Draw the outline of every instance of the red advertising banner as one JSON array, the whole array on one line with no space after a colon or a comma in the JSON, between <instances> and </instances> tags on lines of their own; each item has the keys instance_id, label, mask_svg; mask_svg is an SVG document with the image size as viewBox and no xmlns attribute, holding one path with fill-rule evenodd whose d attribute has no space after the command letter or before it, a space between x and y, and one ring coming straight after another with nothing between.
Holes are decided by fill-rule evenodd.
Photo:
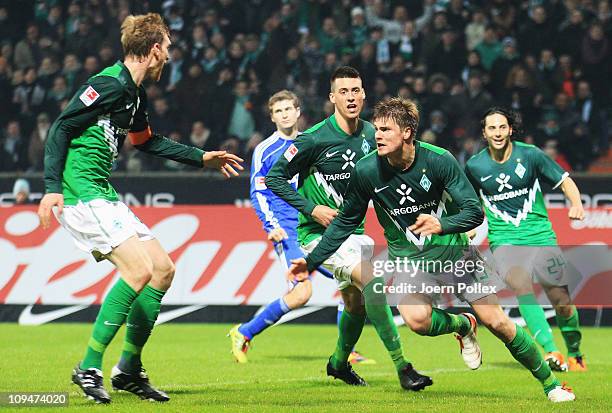
<instances>
[{"instance_id":1,"label":"red advertising banner","mask_svg":"<svg viewBox=\"0 0 612 413\"><path fill-rule=\"evenodd\" d=\"M177 206L170 208L134 207L134 213L150 227L175 262L177 270L173 286L163 300L165 304L183 305L188 304L257 305L266 304L286 292L284 272L252 209L225 206ZM56 223L47 231L40 229L35 207L13 207L0 210L0 304L43 304L82 305L99 304L118 275L111 264L107 262L99 263L76 247L67 232ZM567 210L557 209L549 212L560 244L569 248L598 245L598 253L602 254L594 268L582 269L581 294L589 294L589 301L612 306L609 296L612 289L612 261L609 249L612 244L612 209L590 209L584 221L568 221ZM337 304L337 294L334 281L317 274L314 278L312 305L331 306ZM379 244L384 244L383 234L371 209L365 231ZM486 228L482 226L476 238L477 243L486 243Z\"/></svg>"}]
</instances>

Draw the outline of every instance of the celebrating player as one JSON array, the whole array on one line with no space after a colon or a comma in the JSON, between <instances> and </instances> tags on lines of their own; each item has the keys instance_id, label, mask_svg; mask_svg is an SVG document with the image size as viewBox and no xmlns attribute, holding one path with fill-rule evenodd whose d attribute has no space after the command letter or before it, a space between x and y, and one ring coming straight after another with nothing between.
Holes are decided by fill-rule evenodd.
<instances>
[{"instance_id":1,"label":"celebrating player","mask_svg":"<svg viewBox=\"0 0 612 413\"><path fill-rule=\"evenodd\" d=\"M110 403L110 398L103 385L102 358L105 350L122 324L126 323L126 337L119 364L112 368L111 380L113 388L132 392L142 398L161 402L170 400L165 393L152 387L142 366L141 353L157 319L163 297L173 279L175 268L170 258L148 228L121 202L109 181L112 166L127 136L137 149L162 157L197 167L215 168L227 177L239 175L242 159L225 151L205 152L152 133L148 123L146 94L142 82L146 79L159 81L165 63L168 59L169 31L159 14L150 13L146 15L128 16L121 25L121 41L126 58L92 77L80 88L50 129L46 145L44 174L46 193L41 201L38 213L44 229L49 227L52 209L60 223L72 236L78 247L93 254L98 261L107 259L117 267L120 277L102 303L84 358L73 370L72 381L79 386L87 397L98 403Z\"/></svg>"},{"instance_id":2,"label":"celebrating player","mask_svg":"<svg viewBox=\"0 0 612 413\"><path fill-rule=\"evenodd\" d=\"M300 115L299 99L295 94L287 90L283 90L270 97L268 105L272 122L276 125L277 129L274 133L255 148L251 169L250 186L251 202L268 235L268 240L272 241L276 252L282 264L288 269L292 260L303 256L297 240L297 211L267 188L264 181L266 175L276 161L294 141L298 134L298 119ZM253 338L278 321L283 315L292 310L304 306L312 296L312 284L310 279L300 283L296 282L290 284L290 290L287 294L271 303L249 322L235 326L229 332L232 344L232 353L238 363L246 363L248 359L246 354ZM354 350L349 359L353 362L374 362L367 359ZM318 270L331 278L331 274L322 267ZM293 186L297 186L297 175L291 182Z\"/></svg>"},{"instance_id":3,"label":"celebrating player","mask_svg":"<svg viewBox=\"0 0 612 413\"><path fill-rule=\"evenodd\" d=\"M582 221L584 213L579 190L574 182L562 168L537 147L511 140L517 119L515 114L502 108L490 108L482 118L482 133L489 145L466 163L466 174L480 195L488 223L488 238L499 271L506 283L517 295L520 312L533 336L546 352L545 359L553 370L562 371L586 371L586 364L580 349L581 336L578 314L569 294L567 267L562 253L558 247L556 238L544 204L540 186L540 178L556 188L560 187L570 202L569 219ZM542 286L556 312L556 318L568 351L568 364L556 345L542 307L538 303L534 294L532 280L534 276Z\"/></svg>"},{"instance_id":4,"label":"celebrating player","mask_svg":"<svg viewBox=\"0 0 612 413\"><path fill-rule=\"evenodd\" d=\"M265 183L268 188L299 211L298 240L305 251L312 251L321 239L321 235L337 215L337 210L343 205L346 188L356 162L370 152L374 144L373 136L374 130L371 124L359 118L365 99L365 93L359 73L354 68L343 66L335 70L331 77L330 101L334 104L334 114L312 127L297 138L277 161L266 177ZM327 374L352 385L366 385L365 381L354 371L348 362L349 355L360 337L367 314L392 358L403 388L418 390L432 383L428 377L419 375L404 358L399 336L389 306L368 306L368 290L364 289L366 304L364 308L362 292L351 283L361 272L361 260L368 260L372 253L373 240L363 233L363 218L353 229L335 255L322 263L335 277L345 305L339 324L339 337L336 348L327 365ZM298 192L287 182L299 173Z\"/></svg>"},{"instance_id":5,"label":"celebrating player","mask_svg":"<svg viewBox=\"0 0 612 413\"><path fill-rule=\"evenodd\" d=\"M414 134L418 127L419 113L414 103L400 98L389 98L376 104L373 117L378 156L371 154L358 161L350 183L342 210L327 229L318 245L306 258L294 260L289 273L290 278L303 279L315 268L331 256L360 224L366 214L369 201L373 201L379 222L383 226L388 245L390 259L400 258L414 263L450 262L456 268L467 268L465 254L469 251L467 236L462 233L478 226L484 220L477 197L467 178L452 155L442 148L415 140ZM464 294L454 293L457 297L469 303L482 322L503 342L514 357L540 381L549 399L554 402L574 401L575 395L560 383L544 360L530 336L509 320L499 305L496 295L479 289ZM468 367L476 369L481 365L482 357L476 337L476 318L470 314L455 315L432 306L432 295L416 291L403 295L398 309L409 328L421 335L435 336L456 332L461 345L461 352ZM422 265L420 270L413 274L423 285L457 287L459 278L456 272L443 270L427 271ZM462 280L472 279L480 284L486 284L487 273L473 271ZM369 283L374 291L382 295L385 287L381 277L374 277ZM361 276L368 277L363 270ZM369 282L364 277L361 282Z\"/></svg>"}]
</instances>

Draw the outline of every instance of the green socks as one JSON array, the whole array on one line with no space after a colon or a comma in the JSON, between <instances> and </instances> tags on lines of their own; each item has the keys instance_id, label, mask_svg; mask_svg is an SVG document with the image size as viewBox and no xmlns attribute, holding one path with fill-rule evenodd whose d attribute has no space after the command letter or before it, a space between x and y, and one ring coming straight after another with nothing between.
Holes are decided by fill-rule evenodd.
<instances>
[{"instance_id":1,"label":"green socks","mask_svg":"<svg viewBox=\"0 0 612 413\"><path fill-rule=\"evenodd\" d=\"M93 368L102 369L102 359L105 349L114 337L116 333L125 321L131 306L138 295L121 277L112 288L105 299L101 307L94 325L93 331L88 343L86 354L79 367L85 369Z\"/></svg>"},{"instance_id":2,"label":"green socks","mask_svg":"<svg viewBox=\"0 0 612 413\"><path fill-rule=\"evenodd\" d=\"M404 368L409 363L404 357L400 337L391 312L386 300L386 296L382 292L383 280L380 278L375 278L364 287L363 291L367 316L375 328L379 337L385 346L398 372ZM378 284L378 288L374 287Z\"/></svg>"},{"instance_id":3,"label":"green socks","mask_svg":"<svg viewBox=\"0 0 612 413\"><path fill-rule=\"evenodd\" d=\"M142 366L141 357L142 349L149 337L157 319L165 291L158 290L147 284L133 304L128 315L126 325L126 335L123 349L118 366L120 370L126 373L131 374L139 373Z\"/></svg>"},{"instance_id":4,"label":"green socks","mask_svg":"<svg viewBox=\"0 0 612 413\"><path fill-rule=\"evenodd\" d=\"M360 336L365 322L365 315L354 314L350 313L345 309L342 313L339 324L339 337L337 343L336 349L330 360L332 367L337 370L345 369L348 362L348 358Z\"/></svg>"},{"instance_id":5,"label":"green socks","mask_svg":"<svg viewBox=\"0 0 612 413\"><path fill-rule=\"evenodd\" d=\"M536 296L532 293L518 296L519 309L520 313L525 321L527 326L533 337L543 348L545 352L559 351L554 341L551 328L547 321L542 307L537 301Z\"/></svg>"},{"instance_id":6,"label":"green socks","mask_svg":"<svg viewBox=\"0 0 612 413\"><path fill-rule=\"evenodd\" d=\"M430 329L427 335L430 336L438 336L455 332L462 336L468 333L471 327L471 324L469 320L466 316L452 314L437 308L432 308L431 323Z\"/></svg>"},{"instance_id":7,"label":"green socks","mask_svg":"<svg viewBox=\"0 0 612 413\"><path fill-rule=\"evenodd\" d=\"M530 335L525 332L522 328L516 325L516 335L512 341L506 344L506 346L514 358L530 371L533 376L540 381L546 394L556 387L560 385L559 381L553 373L541 354Z\"/></svg>"},{"instance_id":8,"label":"green socks","mask_svg":"<svg viewBox=\"0 0 612 413\"><path fill-rule=\"evenodd\" d=\"M563 337L567 348L569 357L576 357L582 355L579 349L581 340L581 333L579 329L579 319L578 312L575 306L572 306L572 314L567 318L557 315L556 317L557 323L560 328Z\"/></svg>"}]
</instances>

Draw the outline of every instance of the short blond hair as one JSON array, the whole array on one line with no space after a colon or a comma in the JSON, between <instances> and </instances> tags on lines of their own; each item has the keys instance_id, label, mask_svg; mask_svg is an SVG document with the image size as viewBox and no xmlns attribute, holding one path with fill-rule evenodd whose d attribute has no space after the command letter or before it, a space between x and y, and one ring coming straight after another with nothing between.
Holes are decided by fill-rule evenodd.
<instances>
[{"instance_id":1,"label":"short blond hair","mask_svg":"<svg viewBox=\"0 0 612 413\"><path fill-rule=\"evenodd\" d=\"M388 119L392 120L402 129L410 128L413 134L417 132L419 121L419 111L416 104L410 100L397 97L382 99L375 105L372 120L383 119Z\"/></svg>"},{"instance_id":2,"label":"short blond hair","mask_svg":"<svg viewBox=\"0 0 612 413\"><path fill-rule=\"evenodd\" d=\"M269 98L268 103L268 108L270 113L272 113L272 108L274 104L280 101L287 100L292 101L295 108L299 108L300 104L298 96L294 93L290 91L285 89L278 92L274 94Z\"/></svg>"},{"instance_id":3,"label":"short blond hair","mask_svg":"<svg viewBox=\"0 0 612 413\"><path fill-rule=\"evenodd\" d=\"M165 34L169 37L169 29L159 14L155 13L149 13L145 15L130 15L126 17L121 26L121 42L125 57L129 56L144 57L148 56L154 44L163 42Z\"/></svg>"}]
</instances>

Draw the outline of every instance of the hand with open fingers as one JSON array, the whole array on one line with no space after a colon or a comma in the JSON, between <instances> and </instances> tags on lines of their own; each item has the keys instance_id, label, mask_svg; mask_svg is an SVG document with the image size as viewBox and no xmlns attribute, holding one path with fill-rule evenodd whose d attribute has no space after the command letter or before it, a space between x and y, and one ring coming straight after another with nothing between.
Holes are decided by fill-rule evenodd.
<instances>
[{"instance_id":1,"label":"hand with open fingers","mask_svg":"<svg viewBox=\"0 0 612 413\"><path fill-rule=\"evenodd\" d=\"M282 228L279 227L274 229L268 233L268 240L275 242L279 242L283 240L288 238L286 231Z\"/></svg>"},{"instance_id":2,"label":"hand with open fingers","mask_svg":"<svg viewBox=\"0 0 612 413\"><path fill-rule=\"evenodd\" d=\"M245 161L241 158L233 154L226 151L206 151L203 156L203 165L208 168L219 170L226 178L239 175L238 171L244 170L243 166L240 164Z\"/></svg>"},{"instance_id":3,"label":"hand with open fingers","mask_svg":"<svg viewBox=\"0 0 612 413\"><path fill-rule=\"evenodd\" d=\"M308 278L309 274L307 267L307 261L303 258L300 258L291 260L291 265L287 273L287 279L290 281L295 281L302 282Z\"/></svg>"},{"instance_id":4,"label":"hand with open fingers","mask_svg":"<svg viewBox=\"0 0 612 413\"><path fill-rule=\"evenodd\" d=\"M338 211L324 205L317 205L313 210L311 215L317 222L325 227L329 226L334 218L338 215Z\"/></svg>"},{"instance_id":5,"label":"hand with open fingers","mask_svg":"<svg viewBox=\"0 0 612 413\"><path fill-rule=\"evenodd\" d=\"M428 236L434 234L442 234L442 228L440 222L437 217L429 214L420 214L417 218L416 222L408 228L412 232L417 235Z\"/></svg>"},{"instance_id":6,"label":"hand with open fingers","mask_svg":"<svg viewBox=\"0 0 612 413\"><path fill-rule=\"evenodd\" d=\"M581 205L579 206L574 206L570 207L568 214L569 219L572 220L584 220L585 216L585 212L583 206Z\"/></svg>"},{"instance_id":7,"label":"hand with open fingers","mask_svg":"<svg viewBox=\"0 0 612 413\"><path fill-rule=\"evenodd\" d=\"M52 208L57 206L58 210L58 215L62 214L64 203L64 199L63 194L57 193L46 193L42 199L39 205L38 212L40 223L44 229L49 228L51 222Z\"/></svg>"}]
</instances>

